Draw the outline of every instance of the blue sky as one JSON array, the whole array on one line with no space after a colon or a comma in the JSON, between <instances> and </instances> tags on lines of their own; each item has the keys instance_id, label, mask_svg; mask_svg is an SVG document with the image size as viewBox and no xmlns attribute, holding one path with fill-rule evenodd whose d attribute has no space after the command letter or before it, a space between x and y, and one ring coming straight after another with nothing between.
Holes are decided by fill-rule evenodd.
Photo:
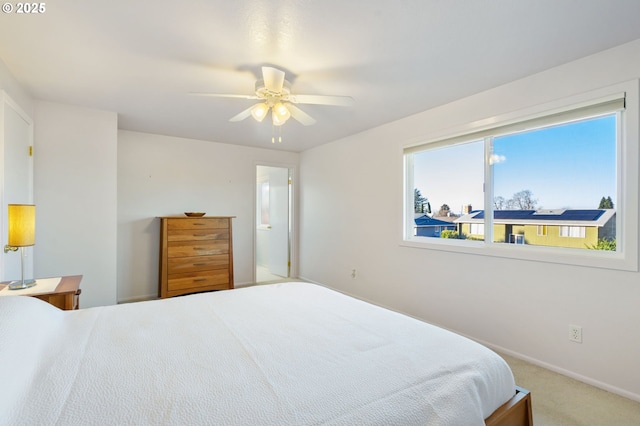
<instances>
[{"instance_id":1,"label":"blue sky","mask_svg":"<svg viewBox=\"0 0 640 426\"><path fill-rule=\"evenodd\" d=\"M616 205L616 115L602 117L494 139L494 154L497 161L494 166L494 194L509 199L514 193L530 189L540 208L597 208L601 198L610 196ZM483 209L483 144L481 141L427 151L414 155L414 175L415 185L430 202L433 210L437 211L442 204L448 204L453 212L459 213L463 205L470 204L476 209Z\"/></svg>"}]
</instances>

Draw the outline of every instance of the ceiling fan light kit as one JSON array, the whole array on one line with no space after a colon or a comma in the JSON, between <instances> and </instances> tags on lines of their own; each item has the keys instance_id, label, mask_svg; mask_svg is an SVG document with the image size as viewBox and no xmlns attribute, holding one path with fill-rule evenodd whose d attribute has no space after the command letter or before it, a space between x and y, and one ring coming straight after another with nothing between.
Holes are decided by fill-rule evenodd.
<instances>
[{"instance_id":1,"label":"ceiling fan light kit","mask_svg":"<svg viewBox=\"0 0 640 426\"><path fill-rule=\"evenodd\" d=\"M262 79L255 82L255 95L219 94L210 93L205 95L220 97L261 100L261 102L252 106L232 117L229 121L234 122L241 121L251 116L258 122L262 122L271 109L272 126L282 126L291 116L297 121L306 126L313 124L317 121L293 104L310 104L340 106L353 106L354 100L348 96L302 95L291 95L291 83L286 80L284 71L272 67L262 66Z\"/></svg>"},{"instance_id":2,"label":"ceiling fan light kit","mask_svg":"<svg viewBox=\"0 0 640 426\"><path fill-rule=\"evenodd\" d=\"M254 105L251 109L251 114L256 121L261 122L263 121L267 114L269 110L269 106L265 103L261 103Z\"/></svg>"},{"instance_id":3,"label":"ceiling fan light kit","mask_svg":"<svg viewBox=\"0 0 640 426\"><path fill-rule=\"evenodd\" d=\"M284 124L291 116L290 112L286 105L281 102L277 102L272 108L272 120L274 125L278 126Z\"/></svg>"}]
</instances>

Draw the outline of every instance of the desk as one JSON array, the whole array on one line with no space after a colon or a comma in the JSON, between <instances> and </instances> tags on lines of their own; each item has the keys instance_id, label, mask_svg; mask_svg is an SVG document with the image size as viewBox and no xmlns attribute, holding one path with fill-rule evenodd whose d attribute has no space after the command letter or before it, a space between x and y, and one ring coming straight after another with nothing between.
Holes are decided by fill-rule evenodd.
<instances>
[{"instance_id":1,"label":"desk","mask_svg":"<svg viewBox=\"0 0 640 426\"><path fill-rule=\"evenodd\" d=\"M60 281L54 289L50 290L48 289L42 292L38 292L38 286L27 289L31 291L25 295L38 298L59 308L65 310L73 310L79 308L79 297L81 292L80 283L83 275L77 275L73 276L66 276L60 277ZM10 295L21 295L22 290L4 290L10 282L4 282L0 284L0 289L3 293L10 292Z\"/></svg>"}]
</instances>

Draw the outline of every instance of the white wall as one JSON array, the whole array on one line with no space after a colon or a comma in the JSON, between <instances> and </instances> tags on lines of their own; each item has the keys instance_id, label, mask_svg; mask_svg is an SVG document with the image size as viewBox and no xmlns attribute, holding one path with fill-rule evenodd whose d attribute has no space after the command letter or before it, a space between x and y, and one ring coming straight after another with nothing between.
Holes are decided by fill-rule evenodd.
<instances>
[{"instance_id":1,"label":"white wall","mask_svg":"<svg viewBox=\"0 0 640 426\"><path fill-rule=\"evenodd\" d=\"M35 250L35 276L44 277L80 274L84 276L81 285L82 292L80 302L82 307L114 304L116 300L116 240L117 188L116 183L117 113L90 109L49 102L37 101L35 108L34 195L37 206L37 232Z\"/></svg>"},{"instance_id":2,"label":"white wall","mask_svg":"<svg viewBox=\"0 0 640 426\"><path fill-rule=\"evenodd\" d=\"M30 95L24 90L6 66L0 57L0 90L5 90L14 101L33 119L34 115L34 102Z\"/></svg>"},{"instance_id":3,"label":"white wall","mask_svg":"<svg viewBox=\"0 0 640 426\"><path fill-rule=\"evenodd\" d=\"M640 77L640 40L633 42L375 129L303 152L300 165L302 186L300 210L300 276L465 334L496 348L640 401L640 340L637 335L640 319L640 273L497 258L400 246L402 207L402 175L401 146L417 138L482 119ZM582 325L584 342L579 345L568 340L568 324ZM350 277L354 267L357 271L356 280Z\"/></svg>"},{"instance_id":4,"label":"white wall","mask_svg":"<svg viewBox=\"0 0 640 426\"><path fill-rule=\"evenodd\" d=\"M237 287L253 281L254 254L253 247L255 225L254 216L256 164L297 166L300 154L239 146L120 130L118 134L118 301L126 301L158 297L159 223L156 217L166 215L180 215L187 211L203 211L210 215L237 216L233 221L234 276Z\"/></svg>"}]
</instances>

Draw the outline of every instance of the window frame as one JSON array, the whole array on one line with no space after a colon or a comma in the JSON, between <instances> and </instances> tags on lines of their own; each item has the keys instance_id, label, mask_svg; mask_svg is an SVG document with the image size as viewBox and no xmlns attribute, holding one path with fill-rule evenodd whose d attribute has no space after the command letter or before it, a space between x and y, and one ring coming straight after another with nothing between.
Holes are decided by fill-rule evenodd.
<instances>
[{"instance_id":1,"label":"window frame","mask_svg":"<svg viewBox=\"0 0 640 426\"><path fill-rule=\"evenodd\" d=\"M565 225L561 225L559 231L559 236L563 238L586 238L586 226ZM573 235L577 233L579 235Z\"/></svg>"},{"instance_id":2,"label":"window frame","mask_svg":"<svg viewBox=\"0 0 640 426\"><path fill-rule=\"evenodd\" d=\"M534 261L633 271L638 271L638 203L639 183L638 179L639 153L638 143L640 131L640 80L633 80L543 104L465 124L453 129L405 142L401 147L403 166L403 196L402 246ZM478 140L477 135L485 133L489 140L485 145L484 159L485 165L490 162L492 149L492 137L501 135L496 130L513 127L530 122L548 119L560 114L570 114L598 104L603 104L622 96L625 101L624 111L618 111L617 146L616 152L617 178L616 208L617 248L616 252L516 244L501 244L493 242L493 214L485 214L485 241L446 239L413 236L411 230L413 222L413 157L412 153L427 149L451 145L465 141ZM493 211L493 185L485 185L484 202L484 211ZM492 167L485 167L484 182L493 182Z\"/></svg>"},{"instance_id":3,"label":"window frame","mask_svg":"<svg viewBox=\"0 0 640 426\"><path fill-rule=\"evenodd\" d=\"M537 236L548 236L548 225L537 225Z\"/></svg>"}]
</instances>

